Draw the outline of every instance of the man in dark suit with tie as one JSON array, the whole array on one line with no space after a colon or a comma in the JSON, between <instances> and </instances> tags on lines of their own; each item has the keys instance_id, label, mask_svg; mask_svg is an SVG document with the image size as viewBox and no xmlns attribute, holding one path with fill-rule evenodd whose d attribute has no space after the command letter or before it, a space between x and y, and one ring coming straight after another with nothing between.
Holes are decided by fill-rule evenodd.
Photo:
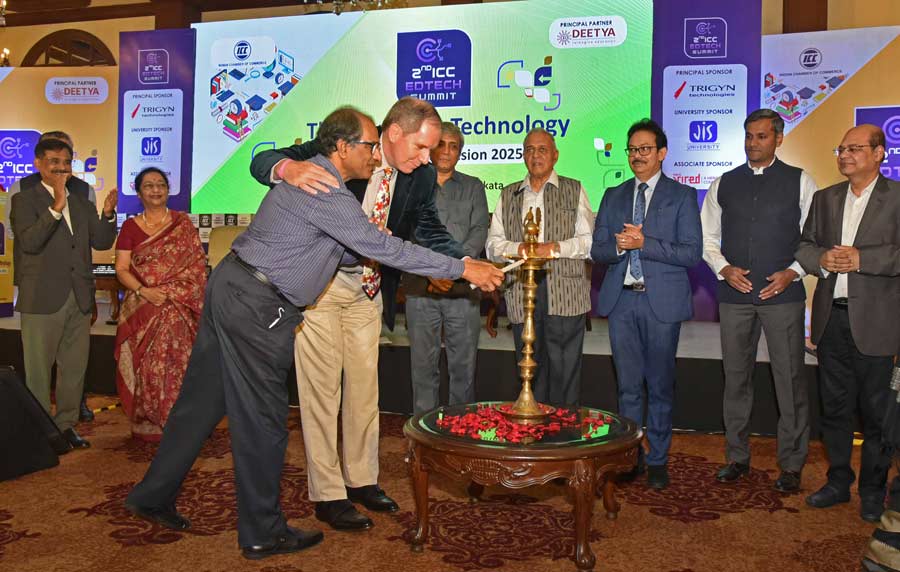
<instances>
[{"instance_id":1,"label":"man in dark suit with tie","mask_svg":"<svg viewBox=\"0 0 900 572\"><path fill-rule=\"evenodd\" d=\"M90 445L75 432L89 350L91 310L94 304L94 279L92 273L91 248L102 250L112 247L116 231L115 210L117 193L110 192L103 206L103 216L98 216L95 206L84 197L67 191L67 182L71 177L72 149L66 142L56 139L44 139L35 146L35 164L40 176L29 184L23 184L21 191L12 197L11 222L19 255L17 263L19 289L16 308L20 313L26 380L29 389L49 412L50 405L51 369L55 362L58 367L56 390L56 413L54 419L71 447L82 448Z\"/></svg>"},{"instance_id":2,"label":"man in dark suit with tie","mask_svg":"<svg viewBox=\"0 0 900 572\"><path fill-rule=\"evenodd\" d=\"M823 508L850 501L850 488L856 477L850 463L857 406L864 436L858 485L861 502L860 514L865 521L878 522L884 509L886 479L891 460L882 440L882 421L889 400L893 359L900 347L900 322L896 314L900 296L900 184L881 175L880 166L885 157L885 134L874 125L862 125L849 130L835 151L839 170L848 180L819 191L814 196L795 257L807 272L819 277L813 300L811 338L817 349L823 415L820 419L822 436L829 462L826 485L805 499L809 506Z\"/></svg>"},{"instance_id":3,"label":"man in dark suit with tie","mask_svg":"<svg viewBox=\"0 0 900 572\"><path fill-rule=\"evenodd\" d=\"M309 474L309 499L316 503L316 517L339 530L360 530L375 526L372 520L357 511L352 502L360 503L371 511L394 512L399 507L378 485L378 355L382 313L386 324L393 329L396 309L396 292L401 273L396 268L366 264L341 267L313 308L308 309L295 343L295 359ZM462 259L464 251L441 223L434 199L436 176L429 154L440 140L441 120L434 106L424 101L407 97L394 104L383 122L379 142L370 144L374 153L380 145L382 161L368 181L348 184L370 220L401 238L442 254ZM253 158L251 173L262 183L271 185L283 180L292 185L322 190L321 184L337 186L306 160L319 151L316 141L262 153ZM338 454L337 415L342 410L343 456Z\"/></svg>"},{"instance_id":4,"label":"man in dark suit with tie","mask_svg":"<svg viewBox=\"0 0 900 572\"><path fill-rule=\"evenodd\" d=\"M599 296L599 314L608 316L610 338L619 386L619 413L644 425L644 384L646 380L648 418L646 423L649 452L639 449L638 466L624 478L634 478L646 468L648 473L647 485L661 490L668 485L667 459L671 440L676 350L682 321L692 318L692 301L687 269L699 262L702 252L702 235L696 191L665 176L660 169L667 152L667 138L661 127L652 120L644 119L632 125L628 132L627 154L635 177L616 187L607 190L601 202L595 225L591 255L594 262L609 265Z\"/></svg>"}]
</instances>

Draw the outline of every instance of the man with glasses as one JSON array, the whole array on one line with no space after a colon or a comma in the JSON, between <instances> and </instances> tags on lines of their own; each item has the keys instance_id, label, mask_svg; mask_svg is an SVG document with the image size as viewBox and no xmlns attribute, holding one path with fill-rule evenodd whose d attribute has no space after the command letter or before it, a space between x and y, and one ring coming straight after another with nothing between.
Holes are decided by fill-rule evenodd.
<instances>
[{"instance_id":1,"label":"man with glasses","mask_svg":"<svg viewBox=\"0 0 900 572\"><path fill-rule=\"evenodd\" d=\"M824 508L849 501L851 486L856 476L850 465L857 407L863 431L858 489L861 501L860 514L865 521L878 522L884 509L886 479L891 459L882 437L883 418L889 401L893 358L900 347L900 322L896 314L900 293L900 184L880 174L880 166L885 157L885 136L881 128L866 124L849 129L836 150L838 169L848 180L815 193L795 256L806 271L819 277L813 300L811 338L817 346L823 414L821 418L822 438L829 461L826 485L806 498L807 505Z\"/></svg>"},{"instance_id":2,"label":"man with glasses","mask_svg":"<svg viewBox=\"0 0 900 572\"><path fill-rule=\"evenodd\" d=\"M537 254L542 257L555 258L546 264L546 272L539 280L534 313L536 342L534 349L537 365L533 385L534 396L540 402L564 405L577 405L580 399L581 365L586 314L590 309L590 268L585 262L589 254L592 226L592 210L581 181L557 175L554 167L559 157L553 136L543 129L537 128L528 132L523 145L523 155L528 174L525 179L504 187L495 208L486 244L487 257L496 262L508 262L503 255L524 253L523 220L530 209L541 209ZM504 294L509 319L512 324L517 362L522 358L522 336L524 325L524 303L521 273L509 273Z\"/></svg>"},{"instance_id":3,"label":"man with glasses","mask_svg":"<svg viewBox=\"0 0 900 572\"><path fill-rule=\"evenodd\" d=\"M382 312L387 326L393 329L400 270L367 262L341 267L314 306L306 311L304 322L296 337L295 356L304 440L306 444L310 500L316 503L316 517L338 530L359 530L374 527L373 520L357 511L352 502L360 503L371 511L394 512L399 507L378 485L378 362ZM378 154L379 162L369 180L348 184L372 221L395 236L452 257L463 258L463 249L441 223L434 200L435 170L429 163L431 150L439 143L442 122L434 106L424 101L407 97L395 102L383 122L380 138L359 142ZM331 176L308 159L316 154L317 141L256 155L250 169L259 182L270 185L282 180L311 192L326 190ZM342 410L343 456L337 452L337 417Z\"/></svg>"},{"instance_id":4,"label":"man with glasses","mask_svg":"<svg viewBox=\"0 0 900 572\"><path fill-rule=\"evenodd\" d=\"M701 258L701 229L695 189L676 182L662 173L662 163L667 153L667 138L661 127L653 120L643 119L629 127L627 149L629 164L635 177L605 192L596 219L590 256L595 262L609 265L600 291L598 312L609 318L609 333L618 382L619 413L644 427L644 385L646 381L647 436L649 453L640 445L637 465L624 479L633 479L647 470L647 486L663 490L669 483L667 464L671 441L676 357L681 322L692 317L691 289L687 272Z\"/></svg>"},{"instance_id":5,"label":"man with glasses","mask_svg":"<svg viewBox=\"0 0 900 572\"><path fill-rule=\"evenodd\" d=\"M478 340L481 327L480 293L461 280L451 281L404 274L403 283L406 294L406 312L409 340L414 414L421 414L439 406L439 360L443 341L447 354L447 366L449 377L449 404L470 403L475 399L474 381ZM482 180L460 172L456 169L464 143L463 134L455 124L445 121L441 126L441 139L430 155L437 172L437 185L435 189L435 201L441 219L451 234L462 244L465 254L474 258L479 257L483 251L490 221L484 187Z\"/></svg>"},{"instance_id":6,"label":"man with glasses","mask_svg":"<svg viewBox=\"0 0 900 572\"><path fill-rule=\"evenodd\" d=\"M779 160L775 153L783 140L784 120L771 109L760 109L751 113L744 122L746 163L726 173L712 183L705 198L701 214L704 242L704 259L717 277L722 352L725 377L723 412L726 434L726 465L717 470L716 479L723 483L733 483L749 473L751 453L749 442L750 420L753 403L753 376L761 330L765 332L780 418L777 426L778 460L781 472L773 487L780 492L792 492L799 489L809 441L808 390L803 373L804 361L806 294L801 278L806 275L794 255L816 186L809 174Z\"/></svg>"}]
</instances>

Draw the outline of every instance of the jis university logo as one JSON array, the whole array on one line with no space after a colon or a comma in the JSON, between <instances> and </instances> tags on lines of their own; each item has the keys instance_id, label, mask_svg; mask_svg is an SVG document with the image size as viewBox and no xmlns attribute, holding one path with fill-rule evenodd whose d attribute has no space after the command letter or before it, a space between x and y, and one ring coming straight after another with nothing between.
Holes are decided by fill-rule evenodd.
<instances>
[{"instance_id":1,"label":"jis university logo","mask_svg":"<svg viewBox=\"0 0 900 572\"><path fill-rule=\"evenodd\" d=\"M422 32L397 33L397 84L396 89L398 98L411 96L430 102L436 107L467 106L471 104L471 41L468 35L460 30L437 30Z\"/></svg>"},{"instance_id":2,"label":"jis university logo","mask_svg":"<svg viewBox=\"0 0 900 572\"><path fill-rule=\"evenodd\" d=\"M142 137L141 152L142 156L159 156L161 152L161 137Z\"/></svg>"},{"instance_id":3,"label":"jis university logo","mask_svg":"<svg viewBox=\"0 0 900 572\"><path fill-rule=\"evenodd\" d=\"M690 59L711 59L727 57L727 23L722 17L709 17L705 18L684 18L684 54Z\"/></svg>"},{"instance_id":4,"label":"jis university logo","mask_svg":"<svg viewBox=\"0 0 900 572\"><path fill-rule=\"evenodd\" d=\"M717 123L714 121L691 121L689 127L689 138L692 143L711 143L717 141Z\"/></svg>"}]
</instances>

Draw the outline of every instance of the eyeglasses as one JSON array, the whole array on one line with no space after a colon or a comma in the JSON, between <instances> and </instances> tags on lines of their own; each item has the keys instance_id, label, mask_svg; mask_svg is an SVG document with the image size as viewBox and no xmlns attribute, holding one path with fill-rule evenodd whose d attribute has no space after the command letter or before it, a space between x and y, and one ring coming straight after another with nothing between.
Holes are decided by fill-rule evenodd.
<instances>
[{"instance_id":1,"label":"eyeglasses","mask_svg":"<svg viewBox=\"0 0 900 572\"><path fill-rule=\"evenodd\" d=\"M170 187L165 183L146 183L142 184L140 188L142 191L155 189L166 190Z\"/></svg>"},{"instance_id":2,"label":"eyeglasses","mask_svg":"<svg viewBox=\"0 0 900 572\"><path fill-rule=\"evenodd\" d=\"M874 148L878 145L866 144L863 145L857 145L839 146L833 149L833 152L836 157L840 157L839 156L846 151L854 155L862 152L866 148Z\"/></svg>"},{"instance_id":3,"label":"eyeglasses","mask_svg":"<svg viewBox=\"0 0 900 572\"><path fill-rule=\"evenodd\" d=\"M376 152L380 150L381 146L381 142L374 142L368 141L358 140L353 142L353 144L358 144L365 145L369 146L371 150L371 154L374 156Z\"/></svg>"},{"instance_id":4,"label":"eyeglasses","mask_svg":"<svg viewBox=\"0 0 900 572\"><path fill-rule=\"evenodd\" d=\"M635 146L626 147L625 151L628 156L638 154L641 156L646 156L650 154L651 150L658 148L655 146L643 145L645 146L633 147Z\"/></svg>"}]
</instances>

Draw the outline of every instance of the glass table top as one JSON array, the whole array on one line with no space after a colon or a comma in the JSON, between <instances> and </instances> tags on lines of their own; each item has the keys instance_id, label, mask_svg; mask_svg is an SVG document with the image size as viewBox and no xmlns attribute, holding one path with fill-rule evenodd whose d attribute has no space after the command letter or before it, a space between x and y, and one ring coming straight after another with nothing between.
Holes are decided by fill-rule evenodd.
<instances>
[{"instance_id":1,"label":"glass table top","mask_svg":"<svg viewBox=\"0 0 900 572\"><path fill-rule=\"evenodd\" d=\"M600 444L628 436L634 429L633 424L623 423L617 415L602 410L585 407L561 406L540 425L525 425L510 421L496 409L506 402L481 402L442 407L413 419L419 430L429 434L486 447L506 447L526 445L530 448L558 448L562 446L579 446Z\"/></svg>"}]
</instances>

